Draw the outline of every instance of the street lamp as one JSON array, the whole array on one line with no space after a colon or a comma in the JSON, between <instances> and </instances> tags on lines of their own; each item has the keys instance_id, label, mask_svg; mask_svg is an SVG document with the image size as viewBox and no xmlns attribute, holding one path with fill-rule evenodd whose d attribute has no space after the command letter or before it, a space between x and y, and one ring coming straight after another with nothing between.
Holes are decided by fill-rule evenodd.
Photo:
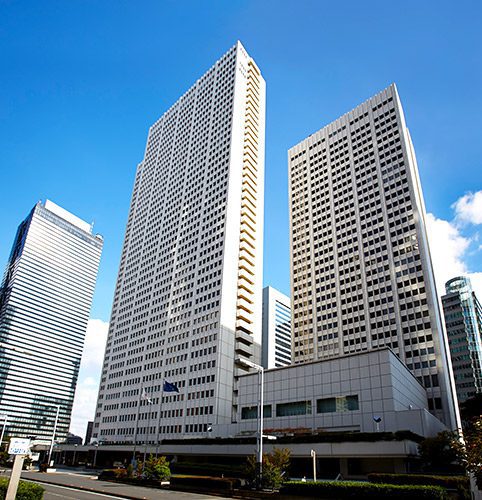
<instances>
[{"instance_id":1,"label":"street lamp","mask_svg":"<svg viewBox=\"0 0 482 500\"><path fill-rule=\"evenodd\" d=\"M98 449L99 445L99 443L97 443L93 446L95 446L94 459L93 463L93 467L94 469L96 468L97 456Z\"/></svg>"},{"instance_id":2,"label":"street lamp","mask_svg":"<svg viewBox=\"0 0 482 500\"><path fill-rule=\"evenodd\" d=\"M78 444L74 444L74 448L73 461L72 466L75 466L76 455Z\"/></svg>"},{"instance_id":3,"label":"street lamp","mask_svg":"<svg viewBox=\"0 0 482 500\"><path fill-rule=\"evenodd\" d=\"M3 444L3 440L7 423L7 417L9 417L5 414L1 416L4 418L4 421L1 433L0 440L0 448L1 448Z\"/></svg>"},{"instance_id":4,"label":"street lamp","mask_svg":"<svg viewBox=\"0 0 482 500\"><path fill-rule=\"evenodd\" d=\"M48 460L49 468L51 465L51 459L54 443L57 427L59 416L60 409L60 405L51 405L47 404L43 406L55 407L57 408L54 426L48 455Z\"/></svg>"},{"instance_id":5,"label":"street lamp","mask_svg":"<svg viewBox=\"0 0 482 500\"><path fill-rule=\"evenodd\" d=\"M257 472L257 486L259 490L261 488L263 451L263 418L264 396L264 368L261 366L249 360L242 358L237 358L235 363L254 369L258 372L258 376L259 396L257 418L257 462L256 466Z\"/></svg>"},{"instance_id":6,"label":"street lamp","mask_svg":"<svg viewBox=\"0 0 482 500\"><path fill-rule=\"evenodd\" d=\"M373 421L375 422L376 426L376 432L379 432L380 430L380 423L382 420L383 419L379 416L375 415L374 417L373 415Z\"/></svg>"}]
</instances>

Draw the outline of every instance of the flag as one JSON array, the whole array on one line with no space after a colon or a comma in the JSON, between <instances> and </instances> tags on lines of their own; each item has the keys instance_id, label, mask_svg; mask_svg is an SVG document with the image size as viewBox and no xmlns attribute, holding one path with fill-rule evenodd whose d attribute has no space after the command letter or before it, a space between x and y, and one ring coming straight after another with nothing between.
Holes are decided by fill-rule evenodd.
<instances>
[{"instance_id":1,"label":"flag","mask_svg":"<svg viewBox=\"0 0 482 500\"><path fill-rule=\"evenodd\" d=\"M148 396L145 390L145 388L143 388L141 396L141 399L145 400L149 403L147 404L152 404L152 401Z\"/></svg>"},{"instance_id":2,"label":"flag","mask_svg":"<svg viewBox=\"0 0 482 500\"><path fill-rule=\"evenodd\" d=\"M175 384L164 381L163 387L163 391L166 392L174 392L179 393L179 389L178 388Z\"/></svg>"}]
</instances>

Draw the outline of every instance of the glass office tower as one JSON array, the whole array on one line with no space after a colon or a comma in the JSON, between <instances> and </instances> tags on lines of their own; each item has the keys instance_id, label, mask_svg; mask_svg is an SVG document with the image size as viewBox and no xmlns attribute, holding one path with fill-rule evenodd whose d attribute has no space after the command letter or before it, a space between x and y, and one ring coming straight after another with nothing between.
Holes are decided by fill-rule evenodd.
<instances>
[{"instance_id":1,"label":"glass office tower","mask_svg":"<svg viewBox=\"0 0 482 500\"><path fill-rule=\"evenodd\" d=\"M482 393L482 307L480 303L472 289L470 279L463 277L456 277L446 282L446 294L442 298L446 327L448 336L458 400L460 404L478 393Z\"/></svg>"},{"instance_id":2,"label":"glass office tower","mask_svg":"<svg viewBox=\"0 0 482 500\"><path fill-rule=\"evenodd\" d=\"M7 417L7 435L19 437L30 437L42 441L51 440L56 414L59 407L59 417L56 439L63 439L67 435L83 346L103 243L102 237L93 235L91 226L48 200L43 204L39 202L19 226L0 290L0 414Z\"/></svg>"},{"instance_id":3,"label":"glass office tower","mask_svg":"<svg viewBox=\"0 0 482 500\"><path fill-rule=\"evenodd\" d=\"M263 310L262 319L263 323L262 334L262 364L266 369L284 366L291 365L291 345L292 341L291 334L291 303L290 298L270 286L263 287Z\"/></svg>"}]
</instances>

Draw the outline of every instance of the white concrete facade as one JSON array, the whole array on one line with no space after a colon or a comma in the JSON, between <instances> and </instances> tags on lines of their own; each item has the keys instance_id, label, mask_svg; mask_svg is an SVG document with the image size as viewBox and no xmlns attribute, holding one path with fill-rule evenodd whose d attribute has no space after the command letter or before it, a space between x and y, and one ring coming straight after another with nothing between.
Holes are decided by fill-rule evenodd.
<instances>
[{"instance_id":1,"label":"white concrete facade","mask_svg":"<svg viewBox=\"0 0 482 500\"><path fill-rule=\"evenodd\" d=\"M264 174L265 83L254 61L239 42L220 59L150 128L144 158L137 169L113 305L92 439L113 442L156 442L164 437L196 436L205 432L209 424L230 423L237 412L237 378L239 369L234 364L235 357L242 356L259 363L261 336ZM164 380L175 384L180 394L163 392Z\"/></svg>"},{"instance_id":2,"label":"white concrete facade","mask_svg":"<svg viewBox=\"0 0 482 500\"><path fill-rule=\"evenodd\" d=\"M262 366L265 368L272 368L284 366L291 364L291 345L292 341L291 334L291 303L290 298L274 288L268 286L263 288L262 341Z\"/></svg>"},{"instance_id":3,"label":"white concrete facade","mask_svg":"<svg viewBox=\"0 0 482 500\"><path fill-rule=\"evenodd\" d=\"M451 428L458 428L459 420L446 334L442 323L425 226L425 210L415 156L395 84L381 92L293 147L288 151L290 203L293 328L293 355L296 363L365 351L388 345L423 383L428 393L430 410Z\"/></svg>"}]
</instances>

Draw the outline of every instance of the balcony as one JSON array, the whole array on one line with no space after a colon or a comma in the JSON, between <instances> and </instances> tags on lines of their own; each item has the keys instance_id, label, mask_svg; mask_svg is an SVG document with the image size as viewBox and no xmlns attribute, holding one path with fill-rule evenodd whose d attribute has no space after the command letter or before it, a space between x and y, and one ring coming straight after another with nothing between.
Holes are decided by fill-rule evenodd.
<instances>
[{"instance_id":1,"label":"balcony","mask_svg":"<svg viewBox=\"0 0 482 500\"><path fill-rule=\"evenodd\" d=\"M236 331L240 330L248 334L251 334L253 329L250 323L241 318L238 318L236 322L236 326L235 327Z\"/></svg>"},{"instance_id":2,"label":"balcony","mask_svg":"<svg viewBox=\"0 0 482 500\"><path fill-rule=\"evenodd\" d=\"M251 345L249 346L241 342L236 342L235 347L235 353L238 355L249 358L253 356L253 348Z\"/></svg>"},{"instance_id":3,"label":"balcony","mask_svg":"<svg viewBox=\"0 0 482 500\"><path fill-rule=\"evenodd\" d=\"M242 277L238 277L238 289L247 290L245 291L251 294L254 294L253 284L249 281Z\"/></svg>"}]
</instances>

